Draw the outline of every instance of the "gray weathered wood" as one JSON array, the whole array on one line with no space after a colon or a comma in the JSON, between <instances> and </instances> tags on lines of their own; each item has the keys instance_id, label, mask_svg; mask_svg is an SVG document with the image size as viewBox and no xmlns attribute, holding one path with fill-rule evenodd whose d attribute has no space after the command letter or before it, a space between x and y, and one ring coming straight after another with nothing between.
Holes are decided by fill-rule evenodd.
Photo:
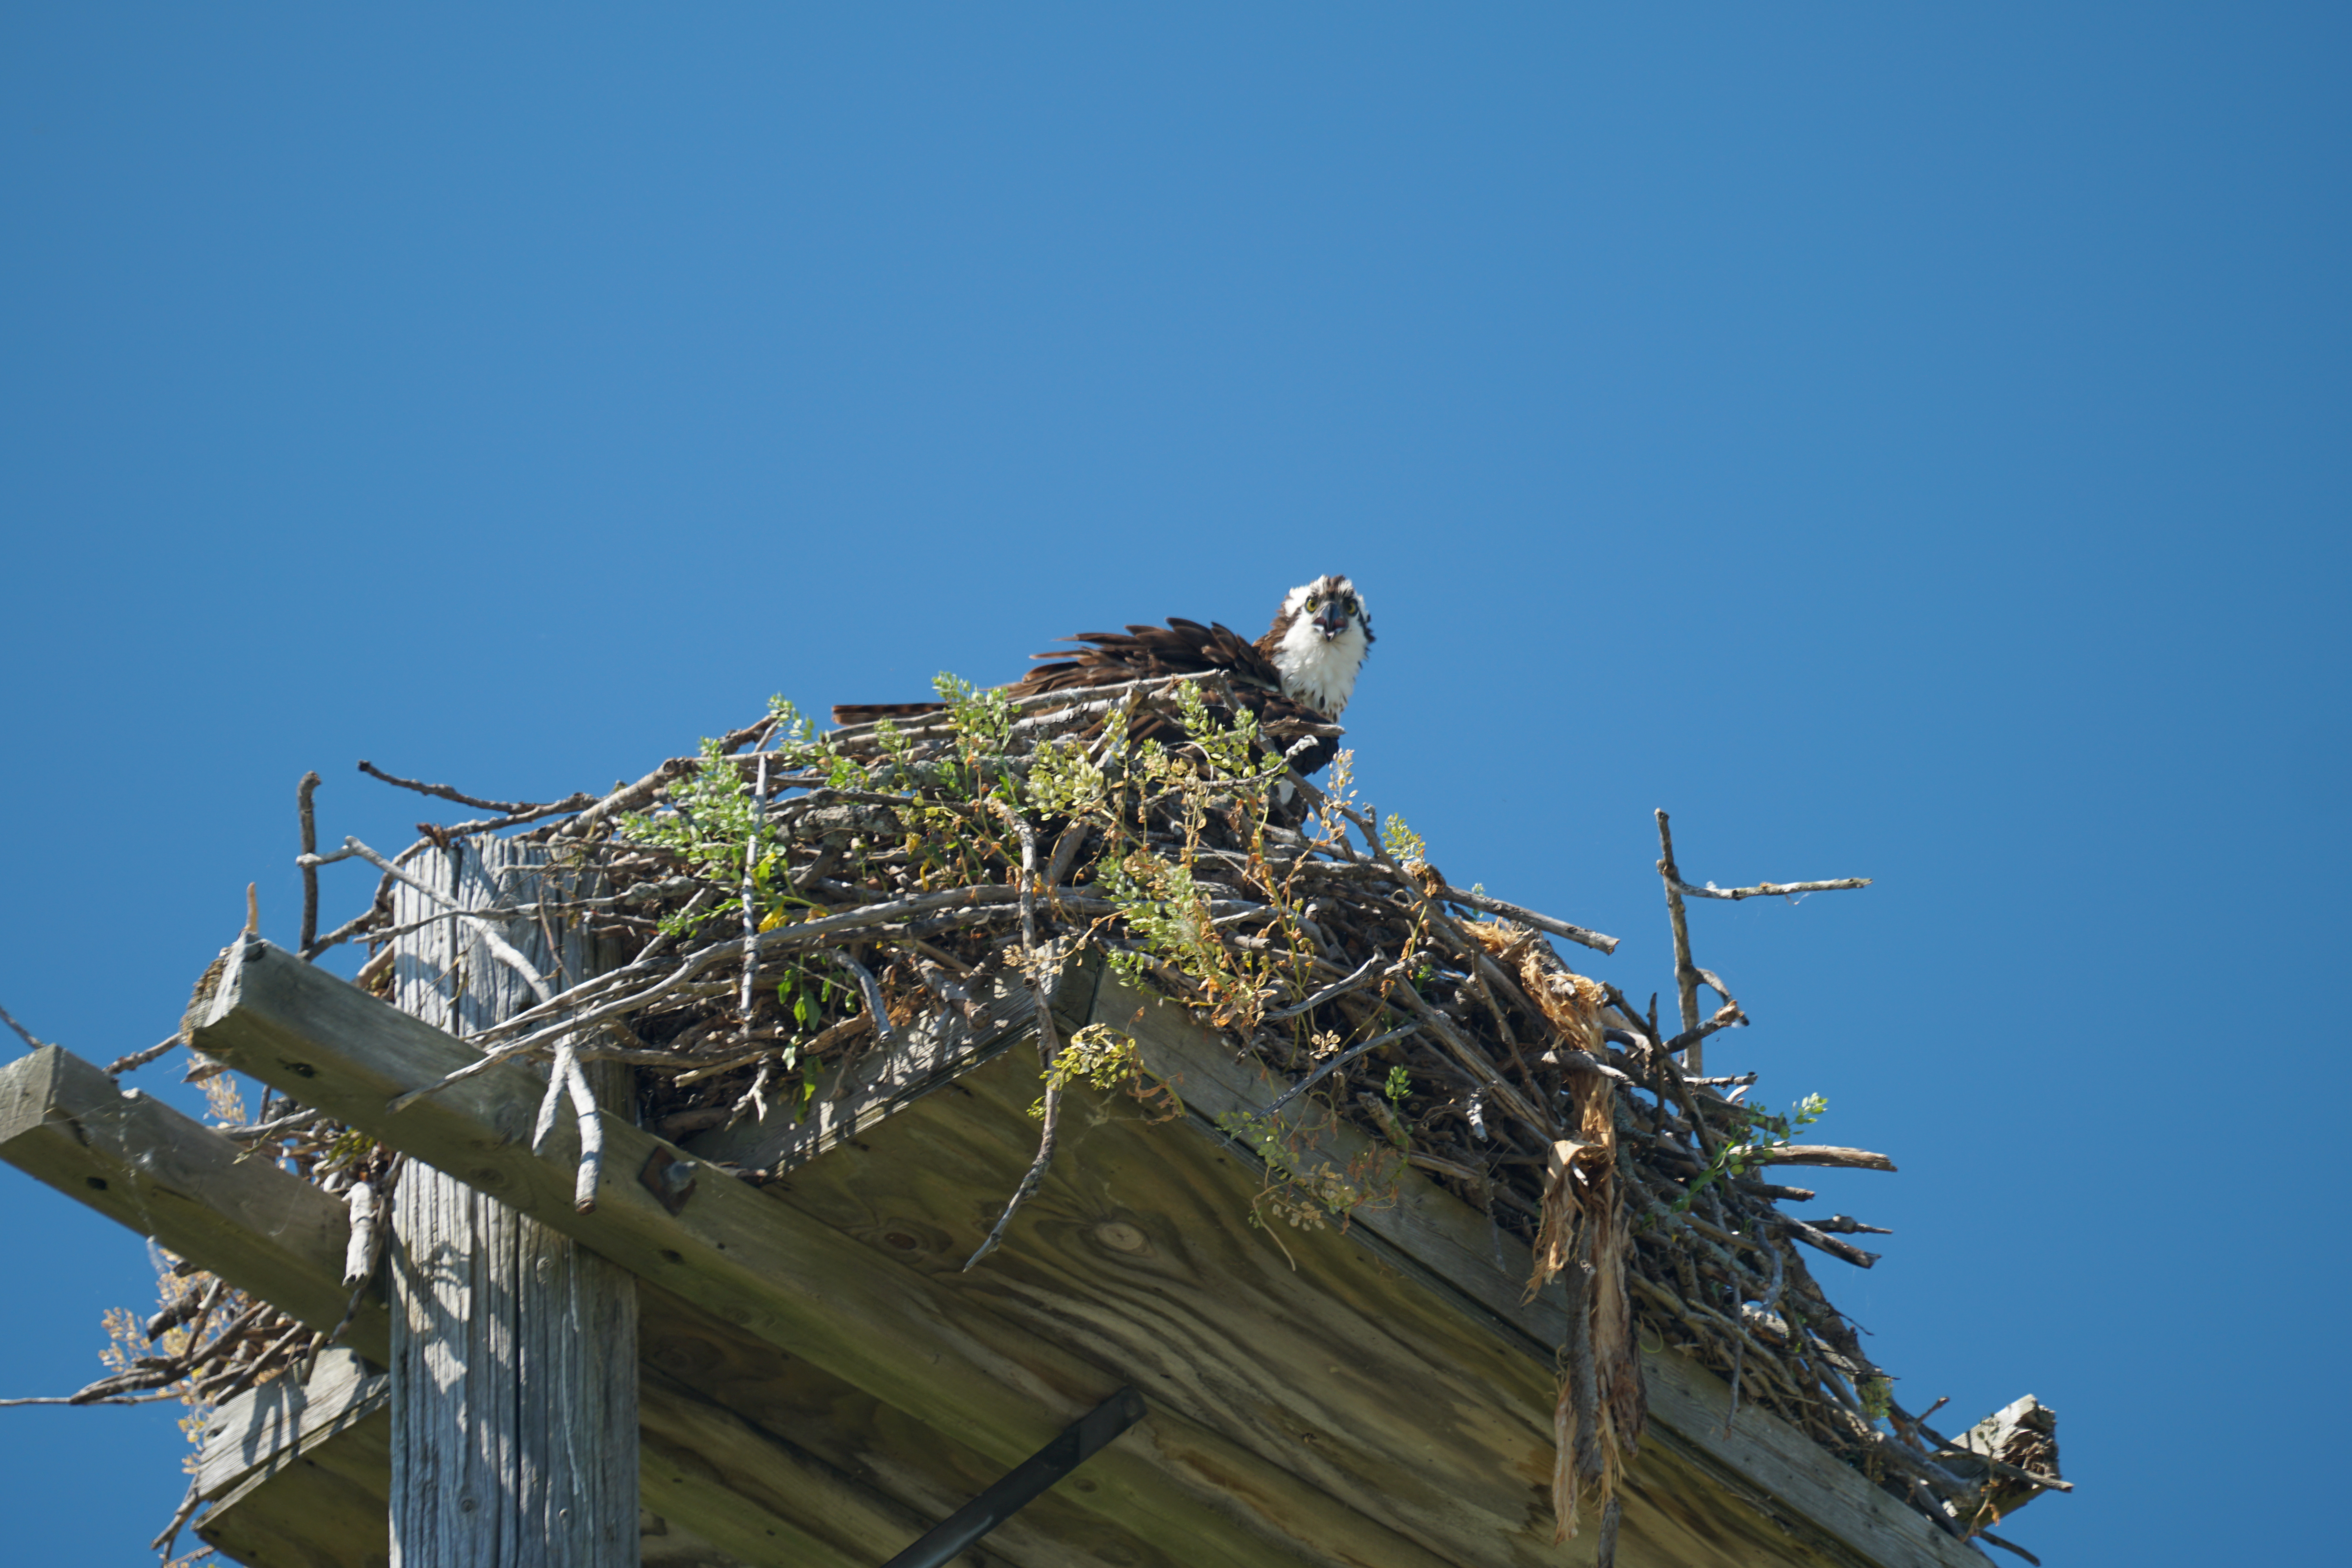
<instances>
[{"instance_id":1,"label":"gray weathered wood","mask_svg":"<svg viewBox=\"0 0 2352 1568\"><path fill-rule=\"evenodd\" d=\"M772 1101L766 1116L690 1136L683 1145L699 1159L751 1170L788 1170L840 1145L1026 1036L1032 1026L1034 997L1026 983L998 981L988 996L981 1017L971 1022L944 1007L903 1027L897 1049L868 1048L796 1120L802 1109L787 1096Z\"/></svg>"},{"instance_id":2,"label":"gray weathered wood","mask_svg":"<svg viewBox=\"0 0 2352 1568\"><path fill-rule=\"evenodd\" d=\"M306 1385L282 1379L247 1393L215 1413L199 1458L198 1494L220 1500L203 1526L208 1544L248 1568L384 1568L388 1564L392 1431L388 1377L349 1352L329 1351ZM647 1458L649 1501L682 1502L696 1519L727 1521L755 1549L751 1562L793 1562L854 1568L850 1562L778 1533L783 1522L739 1493L701 1485L684 1495L664 1472L709 1469L705 1453L689 1448ZM731 1555L678 1519L648 1510L638 1521L640 1568L742 1568L747 1560ZM769 1445L764 1434L732 1432L723 1456L736 1466ZM648 1421L675 1419L658 1398ZM680 1389L680 1401L688 1412L706 1403Z\"/></svg>"},{"instance_id":3,"label":"gray weathered wood","mask_svg":"<svg viewBox=\"0 0 2352 1568\"><path fill-rule=\"evenodd\" d=\"M390 1558L385 1523L390 1466L390 1411L380 1403L330 1441L279 1467L253 1472L219 1499L196 1524L197 1534L224 1558L255 1568L388 1568Z\"/></svg>"},{"instance_id":4,"label":"gray weathered wood","mask_svg":"<svg viewBox=\"0 0 2352 1568\"><path fill-rule=\"evenodd\" d=\"M217 1499L256 1475L275 1473L387 1405L390 1382L384 1373L349 1349L331 1348L320 1353L308 1380L282 1377L246 1392L214 1413L198 1454L195 1487L200 1497Z\"/></svg>"},{"instance_id":5,"label":"gray weathered wood","mask_svg":"<svg viewBox=\"0 0 2352 1568\"><path fill-rule=\"evenodd\" d=\"M730 1180L706 1179L677 1217L635 1180L656 1149L678 1152L608 1111L603 1121L607 1163L595 1212L578 1214L571 1203L577 1138L561 1127L541 1158L521 1144L537 1097L533 1075L519 1064L499 1066L392 1112L388 1102L478 1058L457 1041L253 938L234 948L211 995L195 1009L197 1047L268 1082L296 1084L302 1098L530 1214L750 1333L809 1359L1005 1468L1025 1458L1125 1381L1114 1371L991 1315L970 1292L945 1288L867 1246ZM1147 1540L1188 1541L1197 1560L1252 1565L1328 1561L1335 1553L1405 1568L1444 1561L1360 1515L1200 1419L1155 1405L1152 1416L1092 1459L1074 1501ZM966 1194L974 1206L1001 1203L1004 1185Z\"/></svg>"},{"instance_id":6,"label":"gray weathered wood","mask_svg":"<svg viewBox=\"0 0 2352 1568\"><path fill-rule=\"evenodd\" d=\"M1141 1128L1132 1106L1075 1090L1063 1160L997 1261L968 1276L957 1268L1031 1153L1034 1064L1009 1051L795 1172L772 1197L709 1179L676 1219L630 1179L658 1142L609 1119L605 1198L593 1216L571 1214L567 1147L541 1161L500 1140L501 1119L527 1116L529 1078L499 1068L389 1115L386 1101L467 1060L462 1047L350 993L320 984L257 942L236 952L199 1021L199 1045L244 1068L290 1082L424 1158L446 1161L754 1335L792 1350L1003 1465L1128 1375L1150 1391L1153 1416L1063 1500L1152 1542L1184 1542L1194 1561L1553 1562L1543 1496L1557 1306L1517 1304L1527 1257L1454 1197L1409 1173L1393 1209L1363 1212L1349 1236L1286 1234L1297 1273L1244 1223L1255 1166L1206 1125L1217 1104L1260 1105L1272 1095L1224 1047L1173 1011L1107 984L1091 1016L1138 1032L1150 1062L1180 1082L1196 1114L1179 1123ZM1721 1384L1678 1357L1656 1357L1650 1382L1662 1415L1633 1476L1621 1563L1699 1565L1883 1563L1933 1568L1979 1561L1772 1417L1750 1411L1721 1436Z\"/></svg>"},{"instance_id":7,"label":"gray weathered wood","mask_svg":"<svg viewBox=\"0 0 2352 1568\"><path fill-rule=\"evenodd\" d=\"M629 1274L522 1214L426 1164L404 1172L394 1199L392 1542L395 1568L624 1568L636 1560L638 1454L635 1289ZM394 965L396 1002L405 1011L440 1028L471 1032L496 1023L595 972L594 944L584 932L527 918L497 921L496 933L538 972L536 988L503 957L480 920L432 916L443 906L493 912L563 892L579 874L546 865L540 847L488 837L427 851L411 874L439 897L395 883L395 923L425 923L402 939Z\"/></svg>"},{"instance_id":8,"label":"gray weathered wood","mask_svg":"<svg viewBox=\"0 0 2352 1568\"><path fill-rule=\"evenodd\" d=\"M0 1068L0 1159L317 1328L331 1328L341 1319L351 1293L338 1279L348 1221L341 1203L267 1159L247 1158L244 1149L163 1102L136 1090L121 1091L98 1067L54 1046ZM379 1299L364 1302L351 1332L355 1340L388 1343L388 1319Z\"/></svg>"},{"instance_id":9,"label":"gray weathered wood","mask_svg":"<svg viewBox=\"0 0 2352 1568\"><path fill-rule=\"evenodd\" d=\"M1644 1354L1654 1446L1670 1446L1692 1466L1771 1518L1778 1527L1832 1555L1909 1568L1982 1562L1772 1413L1749 1406L1724 1431L1729 1393L1721 1380L1679 1353L1661 1352ZM1532 1354L1548 1357L1562 1339L1566 1317L1557 1290L1521 1300L1532 1262L1527 1247L1437 1184L1412 1172L1400 1183L1392 1201L1356 1211L1351 1223L1359 1240ZM1181 1007L1107 974L1096 996L1090 1019L1130 1032L1146 1068L1177 1086L1195 1126L1214 1137L1219 1116L1263 1109L1282 1089L1254 1059L1244 1060L1191 1021ZM1304 1137L1331 1167L1343 1173L1375 1154L1371 1139L1346 1124ZM1311 1110L1294 1101L1284 1120L1302 1131Z\"/></svg>"},{"instance_id":10,"label":"gray weathered wood","mask_svg":"<svg viewBox=\"0 0 2352 1568\"><path fill-rule=\"evenodd\" d=\"M908 1423L844 1412L845 1389L798 1361L723 1345L724 1327L659 1291L649 1292L642 1341L664 1370L641 1384L641 1426L657 1436L640 1446L640 1491L657 1530L645 1542L646 1561L718 1561L705 1537L741 1563L858 1568L878 1559L845 1552L828 1541L912 1540L917 1516L987 1468L951 1440ZM348 1215L338 1199L149 1096L118 1090L97 1067L54 1047L0 1068L0 1158L240 1287L324 1328L340 1319L348 1293L339 1281ZM390 1415L387 1400L335 1418L331 1440L312 1444L320 1412L348 1405L331 1392L308 1408L308 1426L288 1415L286 1384L272 1382L221 1407L205 1449L203 1493L213 1503L195 1528L231 1558L269 1568L389 1563ZM827 1468L793 1454L763 1455L776 1430L805 1431L820 1413L830 1429L866 1435L866 1445ZM379 1300L363 1304L343 1342L379 1367L392 1355L389 1315ZM691 1441L720 1431L704 1409L716 1401L747 1418L723 1430L724 1451L703 1454ZM843 1465L885 1475L906 1503L845 1481ZM352 1363L331 1350L321 1356L319 1375L336 1383ZM729 1476L759 1477L751 1496L730 1489ZM1129 1541L1109 1544L1137 1563L1150 1557ZM823 1520L830 1536L811 1535L797 1521ZM1012 1560L1054 1565L1052 1555ZM285 1453L299 1432L304 1451Z\"/></svg>"}]
</instances>

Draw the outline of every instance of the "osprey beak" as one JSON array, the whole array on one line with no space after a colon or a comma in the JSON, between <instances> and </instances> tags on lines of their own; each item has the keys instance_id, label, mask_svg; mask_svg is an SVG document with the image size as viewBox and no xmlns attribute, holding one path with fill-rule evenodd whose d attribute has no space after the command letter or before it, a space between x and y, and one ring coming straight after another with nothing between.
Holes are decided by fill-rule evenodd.
<instances>
[{"instance_id":1,"label":"osprey beak","mask_svg":"<svg viewBox=\"0 0 2352 1568\"><path fill-rule=\"evenodd\" d=\"M1336 637L1346 628L1349 618L1339 598L1333 597L1325 600L1315 617L1314 625L1327 641Z\"/></svg>"}]
</instances>

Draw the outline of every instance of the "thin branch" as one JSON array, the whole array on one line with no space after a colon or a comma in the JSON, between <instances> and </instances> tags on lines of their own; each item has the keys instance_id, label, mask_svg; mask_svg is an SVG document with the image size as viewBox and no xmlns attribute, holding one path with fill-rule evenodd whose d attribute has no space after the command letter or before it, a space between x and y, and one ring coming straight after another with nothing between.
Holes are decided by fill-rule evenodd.
<instances>
[{"instance_id":1,"label":"thin branch","mask_svg":"<svg viewBox=\"0 0 2352 1568\"><path fill-rule=\"evenodd\" d=\"M29 1047L35 1050L44 1048L46 1043L40 1040L4 1008L0 1006L0 1020L25 1040Z\"/></svg>"},{"instance_id":2,"label":"thin branch","mask_svg":"<svg viewBox=\"0 0 2352 1568\"><path fill-rule=\"evenodd\" d=\"M388 1112L396 1113L420 1099L473 1077L506 1060L545 1046L569 1032L633 1012L680 991L694 975L741 950L740 941L710 945L683 958L670 973L647 988L598 1006L524 1037L485 1050L485 1054L430 1084L402 1093L388 1103ZM635 964L588 982L531 1011L541 1015L569 998L575 998L602 983L642 976ZM469 1044L478 1044L498 1032L490 1028L465 1037Z\"/></svg>"},{"instance_id":3,"label":"thin branch","mask_svg":"<svg viewBox=\"0 0 2352 1568\"><path fill-rule=\"evenodd\" d=\"M1622 941L1480 893L1444 886L1437 890L1434 897L1556 935L1606 954L1612 954Z\"/></svg>"},{"instance_id":4,"label":"thin branch","mask_svg":"<svg viewBox=\"0 0 2352 1568\"><path fill-rule=\"evenodd\" d=\"M298 955L307 961L333 947L362 935L371 935L383 912L372 904L369 909L322 937L316 938L299 951Z\"/></svg>"},{"instance_id":5,"label":"thin branch","mask_svg":"<svg viewBox=\"0 0 2352 1568\"><path fill-rule=\"evenodd\" d=\"M1406 1009L1423 1019L1430 1033L1459 1064L1472 1075L1474 1083L1496 1100L1530 1131L1548 1140L1558 1134L1557 1121L1528 1101L1517 1087L1505 1079L1443 1013L1427 1003L1410 983L1400 980L1391 994Z\"/></svg>"},{"instance_id":6,"label":"thin branch","mask_svg":"<svg viewBox=\"0 0 2352 1568\"><path fill-rule=\"evenodd\" d=\"M2034 1568L2042 1568L2042 1560L2031 1552L1987 1530L1979 1528L1975 1532L1976 1538L1989 1542L2021 1558Z\"/></svg>"},{"instance_id":7,"label":"thin branch","mask_svg":"<svg viewBox=\"0 0 2352 1568\"><path fill-rule=\"evenodd\" d=\"M1059 953L1039 946L1034 898L1038 877L1036 831L1025 815L1001 802L992 800L989 804L1016 829L1022 845L1019 894L1026 975L1033 1000L1041 1070L1045 1078L1039 1148L1030 1166L987 1237L967 1260L962 1270L969 1272L998 1247L1014 1215L1041 1186L1055 1152L1061 1092L1051 1073L1061 1050L1051 1009L1052 995L1048 982L1055 973Z\"/></svg>"},{"instance_id":8,"label":"thin branch","mask_svg":"<svg viewBox=\"0 0 2352 1568\"><path fill-rule=\"evenodd\" d=\"M1024 715L1025 722L1015 722L1012 732L1021 734L1046 730L1059 724L1103 716L1135 697L1156 693L1186 680L1201 681L1203 678L1199 672L1150 678L1115 685L1059 689L1029 697L1007 699L1006 711ZM891 721L899 736L914 741L952 734L952 723L943 710L938 716L925 715L912 721ZM881 721L840 727L825 732L825 739L836 745L850 744L874 737Z\"/></svg>"},{"instance_id":9,"label":"thin branch","mask_svg":"<svg viewBox=\"0 0 2352 1568\"><path fill-rule=\"evenodd\" d=\"M545 808L542 803L501 802L467 795L448 785L429 784L392 774L364 759L357 763L360 772L399 787L478 809L509 816Z\"/></svg>"},{"instance_id":10,"label":"thin branch","mask_svg":"<svg viewBox=\"0 0 2352 1568\"><path fill-rule=\"evenodd\" d=\"M498 916L459 907L443 894L411 877L355 837L346 837L344 850L332 856L303 856L302 862L322 864L353 856L367 860L472 926L486 948L526 983L543 1005L554 999L555 990L547 979L519 952L510 945L497 929Z\"/></svg>"},{"instance_id":11,"label":"thin branch","mask_svg":"<svg viewBox=\"0 0 2352 1568\"><path fill-rule=\"evenodd\" d=\"M1685 885L1675 862L1667 812L1660 807L1655 813L1662 851L1658 867L1665 889L1673 942L1676 984L1684 1034L1690 1034L1701 1027L1696 992L1700 979L1693 962L1685 909L1679 889ZM1695 1055L1684 1063L1689 1073L1703 1073L1703 1061Z\"/></svg>"},{"instance_id":12,"label":"thin branch","mask_svg":"<svg viewBox=\"0 0 2352 1568\"><path fill-rule=\"evenodd\" d=\"M615 814L631 810L652 800L668 783L699 768L701 756L669 758L638 780L588 803L572 821L557 830L558 837L583 836ZM730 755L743 745L770 733L779 721L770 716L730 733L719 741L721 755Z\"/></svg>"},{"instance_id":13,"label":"thin branch","mask_svg":"<svg viewBox=\"0 0 2352 1568\"><path fill-rule=\"evenodd\" d=\"M1747 1325L1745 1303L1734 1302L1735 1310L1739 1313L1741 1332L1735 1348L1734 1364L1730 1380L1724 1435L1729 1436L1738 1407L1742 1366L1752 1330ZM1771 1272L1769 1289L1758 1303L1760 1312L1769 1314L1777 1307L1785 1283L1785 1259L1780 1247L1770 1246L1768 1239L1763 1242L1770 1256Z\"/></svg>"},{"instance_id":14,"label":"thin branch","mask_svg":"<svg viewBox=\"0 0 2352 1568\"><path fill-rule=\"evenodd\" d=\"M556 802L532 807L497 818L471 820L439 826L435 830L444 837L454 838L491 832L583 810L595 803L596 797L583 792Z\"/></svg>"},{"instance_id":15,"label":"thin branch","mask_svg":"<svg viewBox=\"0 0 2352 1568\"><path fill-rule=\"evenodd\" d=\"M198 1480L192 1478L185 1494L165 1529L151 1543L151 1549L167 1560L179 1532L202 1502Z\"/></svg>"},{"instance_id":16,"label":"thin branch","mask_svg":"<svg viewBox=\"0 0 2352 1568\"><path fill-rule=\"evenodd\" d=\"M298 811L300 853L303 857L314 857L317 849L314 795L321 781L318 773L314 770L306 772L298 784ZM318 868L315 864L299 861L303 880L303 899L298 952L310 955L316 937L319 903Z\"/></svg>"},{"instance_id":17,"label":"thin branch","mask_svg":"<svg viewBox=\"0 0 2352 1568\"><path fill-rule=\"evenodd\" d=\"M869 970L844 950L831 948L824 955L851 973L858 984L878 1043L887 1050L896 1048L898 1037L887 1014L886 1002L877 981Z\"/></svg>"},{"instance_id":18,"label":"thin branch","mask_svg":"<svg viewBox=\"0 0 2352 1568\"><path fill-rule=\"evenodd\" d=\"M110 1080L116 1079L123 1073L149 1064L182 1043L181 1036L175 1033L151 1047L118 1058L102 1070Z\"/></svg>"},{"instance_id":19,"label":"thin branch","mask_svg":"<svg viewBox=\"0 0 2352 1568\"><path fill-rule=\"evenodd\" d=\"M1873 885L1873 879L1860 878L1788 884L1761 883L1749 887L1724 889L1712 886L1697 887L1677 879L1677 890L1685 896L1737 901L1754 897L1788 897L1822 891L1861 889Z\"/></svg>"},{"instance_id":20,"label":"thin branch","mask_svg":"<svg viewBox=\"0 0 2352 1568\"><path fill-rule=\"evenodd\" d=\"M585 1215L595 1210L604 1150L601 1111L576 1050L560 1050L554 1072L567 1087L578 1123L580 1155L575 1187L575 1211Z\"/></svg>"},{"instance_id":21,"label":"thin branch","mask_svg":"<svg viewBox=\"0 0 2352 1568\"><path fill-rule=\"evenodd\" d=\"M1330 1074L1347 1066L1370 1051L1394 1043L1421 1032L1423 1025L1412 1023L1356 1045L1339 1054L1291 1086L1256 1114L1260 1119L1270 1119L1277 1115L1288 1103Z\"/></svg>"},{"instance_id":22,"label":"thin branch","mask_svg":"<svg viewBox=\"0 0 2352 1568\"><path fill-rule=\"evenodd\" d=\"M1393 967L1383 964L1384 955L1375 953L1352 973L1316 993L1300 1002L1263 1015L1263 1020L1268 1022L1278 1021L1308 1012L1345 994L1358 990L1373 979L1385 977L1374 973L1375 970Z\"/></svg>"},{"instance_id":23,"label":"thin branch","mask_svg":"<svg viewBox=\"0 0 2352 1568\"><path fill-rule=\"evenodd\" d=\"M738 1006L741 1029L747 1036L752 1026L753 994L760 956L761 927L756 877L765 825L765 805L768 794L770 754L764 750L764 740L757 760L757 778L753 797L752 827L746 838L740 899L742 908L742 931L745 953Z\"/></svg>"},{"instance_id":24,"label":"thin branch","mask_svg":"<svg viewBox=\"0 0 2352 1568\"><path fill-rule=\"evenodd\" d=\"M1895 1172L1897 1166L1885 1154L1843 1146L1790 1145L1765 1145L1757 1151L1759 1160L1764 1163L1800 1164Z\"/></svg>"},{"instance_id":25,"label":"thin branch","mask_svg":"<svg viewBox=\"0 0 2352 1568\"><path fill-rule=\"evenodd\" d=\"M1736 1002L1727 1002L1713 1017L1695 1027L1686 1029L1665 1043L1664 1049L1669 1053L1680 1052L1696 1046L1714 1034L1723 1029L1746 1024L1748 1019ZM1694 1069L1698 1065L1696 1058L1690 1058L1688 1062ZM1727 1079L1721 1081L1728 1083L1737 1079Z\"/></svg>"},{"instance_id":26,"label":"thin branch","mask_svg":"<svg viewBox=\"0 0 2352 1568\"><path fill-rule=\"evenodd\" d=\"M557 1045L554 1059L534 1118L531 1134L528 1146L534 1155L541 1153L557 1122L569 1085L561 1066L573 1047L569 1035Z\"/></svg>"},{"instance_id":27,"label":"thin branch","mask_svg":"<svg viewBox=\"0 0 2352 1568\"><path fill-rule=\"evenodd\" d=\"M260 1142L308 1126L324 1118L326 1112L317 1110L304 1110L261 1123L222 1129L221 1135L233 1141L249 1143Z\"/></svg>"}]
</instances>

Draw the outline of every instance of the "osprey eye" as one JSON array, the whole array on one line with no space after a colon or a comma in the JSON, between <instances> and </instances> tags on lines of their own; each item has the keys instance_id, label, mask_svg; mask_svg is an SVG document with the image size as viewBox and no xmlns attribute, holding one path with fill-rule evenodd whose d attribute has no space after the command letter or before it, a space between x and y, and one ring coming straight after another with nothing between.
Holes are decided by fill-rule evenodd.
<instances>
[{"instance_id":1,"label":"osprey eye","mask_svg":"<svg viewBox=\"0 0 2352 1568\"><path fill-rule=\"evenodd\" d=\"M1318 598L1314 595L1309 595L1305 602L1305 609L1308 612L1314 612L1318 607Z\"/></svg>"},{"instance_id":2,"label":"osprey eye","mask_svg":"<svg viewBox=\"0 0 2352 1568\"><path fill-rule=\"evenodd\" d=\"M1352 616L1356 612L1357 603L1352 595L1344 601L1343 607L1346 613Z\"/></svg>"}]
</instances>

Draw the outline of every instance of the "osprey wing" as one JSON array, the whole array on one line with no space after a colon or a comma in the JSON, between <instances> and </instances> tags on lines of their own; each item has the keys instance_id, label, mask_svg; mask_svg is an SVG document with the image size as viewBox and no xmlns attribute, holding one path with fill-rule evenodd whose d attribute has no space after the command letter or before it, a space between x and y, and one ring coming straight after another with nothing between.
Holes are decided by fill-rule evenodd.
<instances>
[{"instance_id":1,"label":"osprey wing","mask_svg":"<svg viewBox=\"0 0 2352 1568\"><path fill-rule=\"evenodd\" d=\"M1206 626L1184 618L1172 618L1164 626L1131 625L1120 633L1090 632L1065 639L1082 646L1076 650L1057 649L1031 656L1044 662L1009 689L1018 695L1123 683L1137 679L1191 674L1227 674L1242 685L1278 689L1281 676L1272 661L1247 639L1221 624Z\"/></svg>"},{"instance_id":2,"label":"osprey wing","mask_svg":"<svg viewBox=\"0 0 2352 1568\"><path fill-rule=\"evenodd\" d=\"M1173 617L1165 626L1130 625L1122 632L1089 632L1065 639L1080 647L1032 655L1033 659L1046 661L1004 689L1015 697L1111 685L1162 676L1227 674L1238 689L1279 689L1280 673L1271 660L1250 641L1221 624L1206 625ZM940 712L943 705L937 702L840 705L832 710L836 724L866 723L883 719L903 721Z\"/></svg>"}]
</instances>

